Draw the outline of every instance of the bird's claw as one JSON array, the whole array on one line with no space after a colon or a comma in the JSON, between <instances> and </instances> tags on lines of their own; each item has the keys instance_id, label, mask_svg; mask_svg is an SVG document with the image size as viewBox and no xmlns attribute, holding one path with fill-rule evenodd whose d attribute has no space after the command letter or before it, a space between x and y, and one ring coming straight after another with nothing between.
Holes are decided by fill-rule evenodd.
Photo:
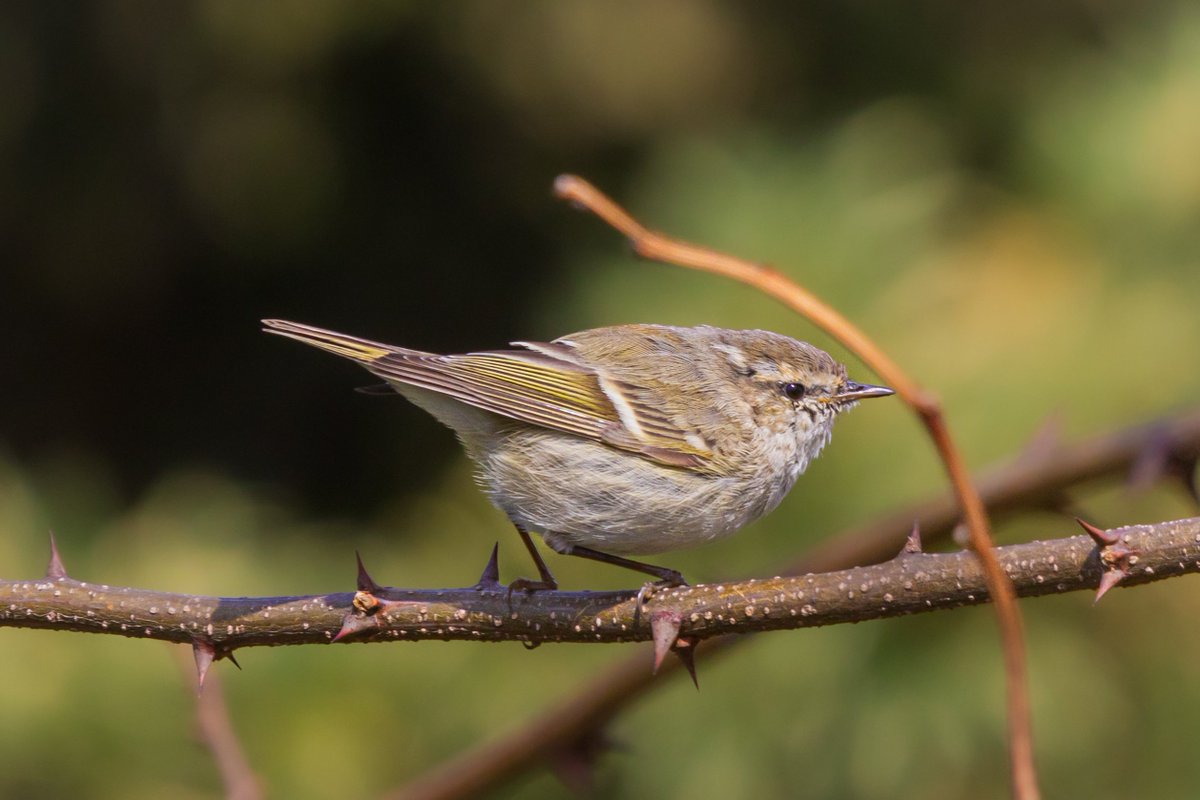
<instances>
[{"instance_id":1,"label":"bird's claw","mask_svg":"<svg viewBox=\"0 0 1200 800\"><path fill-rule=\"evenodd\" d=\"M512 600L514 592L519 591L528 595L536 591L556 591L558 588L557 582L552 580L534 580L523 578L518 578L511 582L507 588L507 600L509 612L513 611Z\"/></svg>"},{"instance_id":2,"label":"bird's claw","mask_svg":"<svg viewBox=\"0 0 1200 800\"><path fill-rule=\"evenodd\" d=\"M642 585L637 594L634 616L634 626L640 624L643 609L647 601L649 601L658 590L685 586L689 586L688 582L683 578L682 574L674 570L665 571L660 580L648 582Z\"/></svg>"}]
</instances>

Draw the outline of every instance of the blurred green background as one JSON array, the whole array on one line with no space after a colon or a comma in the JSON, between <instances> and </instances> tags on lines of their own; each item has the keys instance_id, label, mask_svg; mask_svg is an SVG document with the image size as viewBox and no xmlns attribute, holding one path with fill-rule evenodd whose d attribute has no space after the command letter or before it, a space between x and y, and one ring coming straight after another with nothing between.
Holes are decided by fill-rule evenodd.
<instances>
[{"instance_id":1,"label":"blurred green background","mask_svg":"<svg viewBox=\"0 0 1200 800\"><path fill-rule=\"evenodd\" d=\"M406 402L354 394L370 377L341 361L257 332L259 318L276 315L433 351L484 348L625 321L767 327L846 353L776 304L718 279L636 261L615 234L550 198L556 173L585 174L656 228L780 266L852 317L945 401L951 424L974 467L1013 453L1053 413L1072 437L1139 422L1200 402L1200 11L1188 2L774 3L144 2L4 3L0 13L0 529L0 576L40 575L53 527L72 575L87 580L209 594L309 593L349 589L356 547L383 583L431 587L472 584L497 539L505 581L530 571L514 533L476 490L452 435ZM758 637L731 658L700 665L701 693L679 680L646 698L612 727L619 749L603 760L596 779L600 797L1006 797L1001 661L989 609ZM244 673L220 667L249 757L276 797L376 796L453 753L519 725L634 647L427 645L244 650ZM1112 593L1097 609L1084 594L1026 602L1038 755L1047 797L1191 797L1200 777L1192 743L1200 706L1195 580ZM0 797L213 797L221 791L211 760L194 738L190 691L173 648L158 643L5 629L0 636ZM779 511L735 539L660 559L696 580L762 574L845 526L945 487L929 444L898 401L857 409ZM1106 526L1194 514L1176 491L1132 495L1117 486L1077 493L1078 506ZM628 573L549 556L566 587L630 586ZM1003 541L1075 534L1067 519L1041 512L999 526ZM546 772L504 788L500 797L568 796Z\"/></svg>"}]
</instances>

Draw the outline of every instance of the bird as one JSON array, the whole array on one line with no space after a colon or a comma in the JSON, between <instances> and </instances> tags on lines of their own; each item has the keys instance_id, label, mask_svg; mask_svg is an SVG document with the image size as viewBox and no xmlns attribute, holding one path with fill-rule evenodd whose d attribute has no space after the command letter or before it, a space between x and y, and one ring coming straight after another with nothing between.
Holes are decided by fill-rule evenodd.
<instances>
[{"instance_id":1,"label":"bird","mask_svg":"<svg viewBox=\"0 0 1200 800\"><path fill-rule=\"evenodd\" d=\"M680 571L628 558L693 547L732 534L776 508L809 464L828 443L835 418L862 400L895 394L891 388L851 381L843 365L815 345L769 331L639 324L592 328L546 342L517 341L508 349L442 355L387 344L295 322L265 318L263 329L347 358L385 381L386 385L452 429L477 467L477 480L495 506L514 524L539 573L538 580L518 578L509 589L556 590L559 585L529 536L535 531L552 551L628 568L655 578L662 585L687 585Z\"/></svg>"}]
</instances>

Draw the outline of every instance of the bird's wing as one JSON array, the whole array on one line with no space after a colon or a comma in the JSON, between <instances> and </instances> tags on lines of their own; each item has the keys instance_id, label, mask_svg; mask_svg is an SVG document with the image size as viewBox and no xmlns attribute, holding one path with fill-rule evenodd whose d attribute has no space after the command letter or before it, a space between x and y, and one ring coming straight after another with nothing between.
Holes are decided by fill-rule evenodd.
<instances>
[{"instance_id":1,"label":"bird's wing","mask_svg":"<svg viewBox=\"0 0 1200 800\"><path fill-rule=\"evenodd\" d=\"M619 381L608 379L573 356L570 349L556 343L516 342L527 349L481 352L458 355L437 355L382 344L296 323L266 319L266 329L357 361L380 378L437 392L483 410L523 422L579 436L640 455L665 465L706 472L712 453L688 440L688 434L652 405L634 397L644 395Z\"/></svg>"},{"instance_id":2,"label":"bird's wing","mask_svg":"<svg viewBox=\"0 0 1200 800\"><path fill-rule=\"evenodd\" d=\"M402 353L387 355L372 362L369 369L381 377L436 391L476 407L528 423L596 440L620 449L635 452L666 465L702 470L710 454L688 442L685 434L652 407L633 401L627 387L585 366L549 355L544 351L493 351L447 356L415 356Z\"/></svg>"}]
</instances>

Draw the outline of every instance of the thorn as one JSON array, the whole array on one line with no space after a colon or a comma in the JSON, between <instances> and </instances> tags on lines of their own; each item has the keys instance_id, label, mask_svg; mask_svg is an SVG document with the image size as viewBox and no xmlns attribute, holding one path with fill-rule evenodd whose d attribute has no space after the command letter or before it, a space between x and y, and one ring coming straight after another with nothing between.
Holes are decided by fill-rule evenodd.
<instances>
[{"instance_id":1,"label":"thorn","mask_svg":"<svg viewBox=\"0 0 1200 800\"><path fill-rule=\"evenodd\" d=\"M1119 540L1119 536L1109 531L1106 531L1095 526L1076 516L1075 520L1083 529L1095 542L1098 547L1102 548L1116 544Z\"/></svg>"},{"instance_id":2,"label":"thorn","mask_svg":"<svg viewBox=\"0 0 1200 800\"><path fill-rule=\"evenodd\" d=\"M918 520L914 520L912 529L908 535L899 555L901 556L913 554L918 554L923 552L920 530Z\"/></svg>"},{"instance_id":3,"label":"thorn","mask_svg":"<svg viewBox=\"0 0 1200 800\"><path fill-rule=\"evenodd\" d=\"M678 638L682 620L681 616L677 612L669 611L658 611L650 614L650 624L654 642L655 656L653 672L657 673L667 653L671 650Z\"/></svg>"},{"instance_id":4,"label":"thorn","mask_svg":"<svg viewBox=\"0 0 1200 800\"><path fill-rule=\"evenodd\" d=\"M369 616L361 615L350 612L344 618L342 627L336 635L332 638L331 642L336 642L365 630L372 628L378 627L377 619L373 616Z\"/></svg>"},{"instance_id":5,"label":"thorn","mask_svg":"<svg viewBox=\"0 0 1200 800\"><path fill-rule=\"evenodd\" d=\"M197 671L197 695L202 692L207 674L216 656L215 648L211 642L193 638L193 654Z\"/></svg>"},{"instance_id":6,"label":"thorn","mask_svg":"<svg viewBox=\"0 0 1200 800\"><path fill-rule=\"evenodd\" d=\"M222 653L223 657L229 660L234 666L240 670L242 670L242 667L235 657L232 650Z\"/></svg>"},{"instance_id":7,"label":"thorn","mask_svg":"<svg viewBox=\"0 0 1200 800\"><path fill-rule=\"evenodd\" d=\"M473 588L478 591L497 591L503 589L499 581L498 560L498 542L496 542L479 580Z\"/></svg>"},{"instance_id":8,"label":"thorn","mask_svg":"<svg viewBox=\"0 0 1200 800\"><path fill-rule=\"evenodd\" d=\"M50 551L50 556L45 577L53 580L66 579L69 577L62 560L53 531L49 531Z\"/></svg>"},{"instance_id":9,"label":"thorn","mask_svg":"<svg viewBox=\"0 0 1200 800\"><path fill-rule=\"evenodd\" d=\"M357 573L356 586L360 592L377 593L383 588L374 581L367 571L360 554L358 550L356 550Z\"/></svg>"},{"instance_id":10,"label":"thorn","mask_svg":"<svg viewBox=\"0 0 1200 800\"><path fill-rule=\"evenodd\" d=\"M1120 569L1112 569L1103 573L1100 580L1093 603L1096 604L1108 591L1119 583L1126 577L1127 573Z\"/></svg>"},{"instance_id":11,"label":"thorn","mask_svg":"<svg viewBox=\"0 0 1200 800\"><path fill-rule=\"evenodd\" d=\"M683 664L690 676L697 691L699 687L695 664L695 652L698 641L690 638L681 637L677 642L673 650Z\"/></svg>"},{"instance_id":12,"label":"thorn","mask_svg":"<svg viewBox=\"0 0 1200 800\"><path fill-rule=\"evenodd\" d=\"M1111 589L1130 574L1139 552L1136 548L1131 547L1123 541L1121 535L1113 531L1103 530L1077 517L1076 520L1096 543L1100 564L1103 570L1094 600L1096 604Z\"/></svg>"}]
</instances>

